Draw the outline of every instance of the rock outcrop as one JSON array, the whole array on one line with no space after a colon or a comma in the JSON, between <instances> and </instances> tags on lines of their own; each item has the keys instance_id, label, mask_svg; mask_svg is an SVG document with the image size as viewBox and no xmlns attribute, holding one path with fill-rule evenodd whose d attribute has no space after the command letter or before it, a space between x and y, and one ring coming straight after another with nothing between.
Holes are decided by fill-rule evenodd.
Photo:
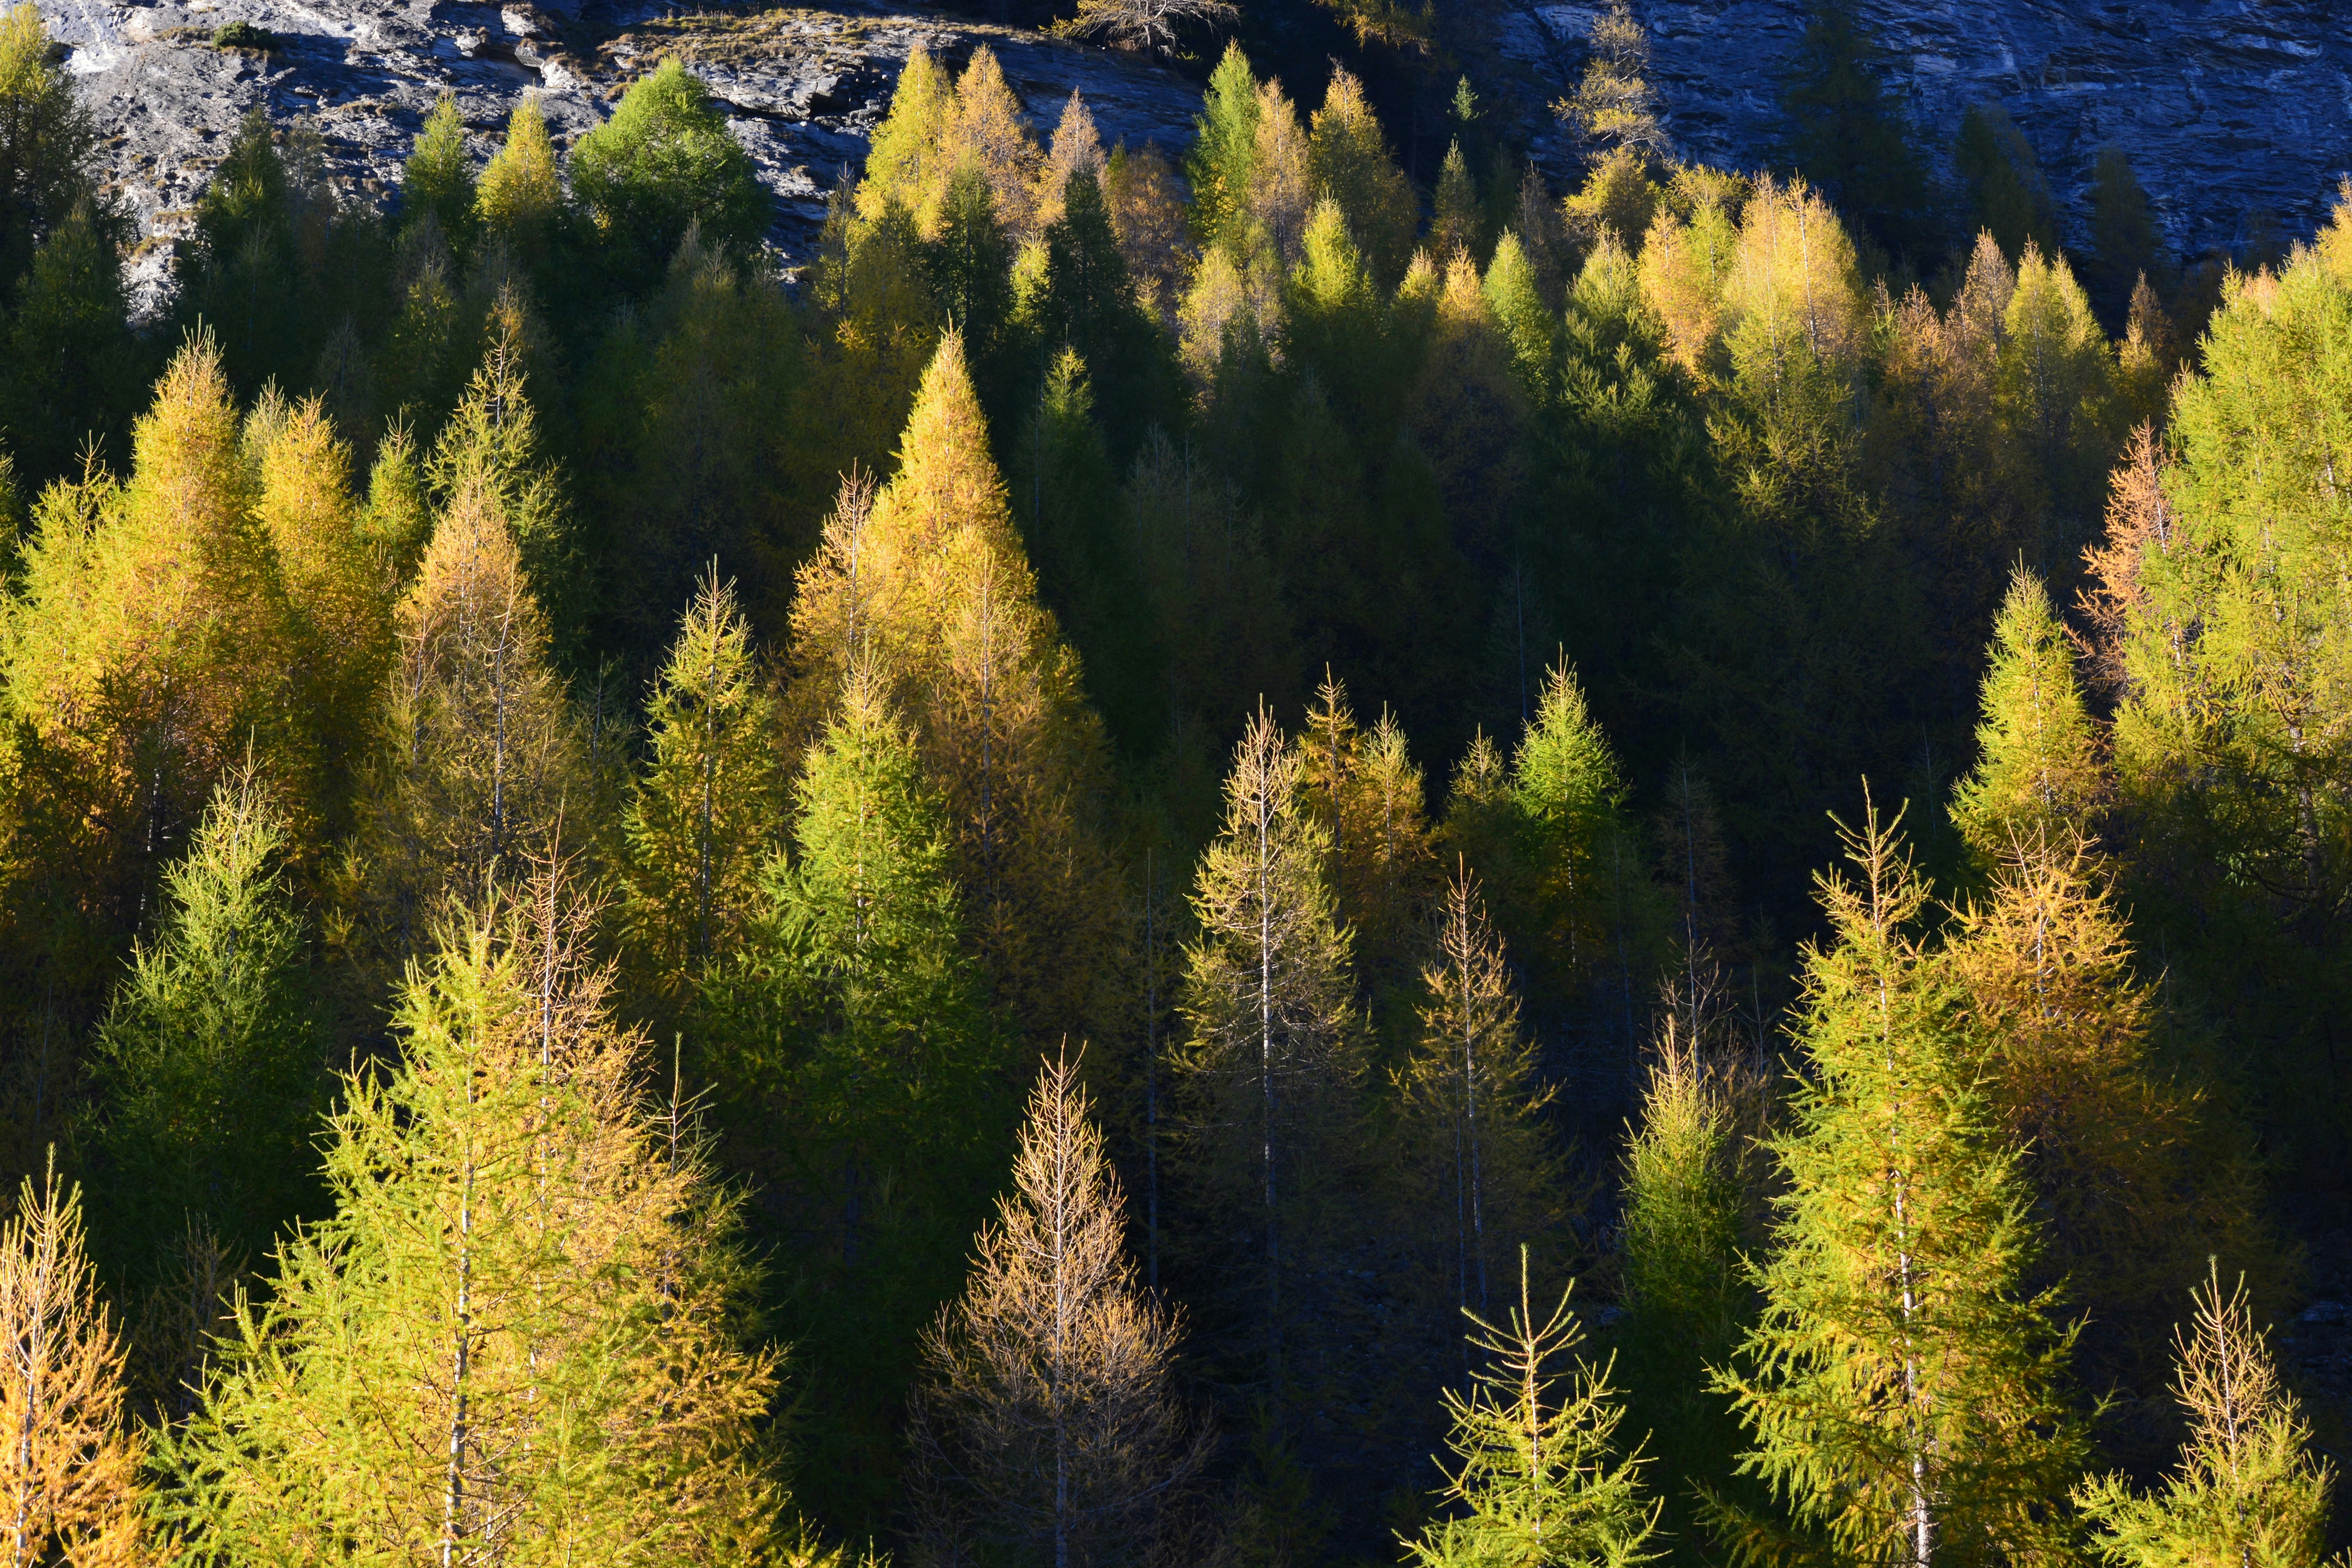
<instances>
[{"instance_id":1,"label":"rock outcrop","mask_svg":"<svg viewBox=\"0 0 2352 1568\"><path fill-rule=\"evenodd\" d=\"M381 201L395 187L414 136L441 91L453 91L486 159L518 93L536 89L559 148L597 124L626 82L666 55L677 54L707 81L779 201L773 239L787 257L804 252L822 222L827 193L860 160L908 52L919 44L959 66L982 43L993 48L1040 132L1049 132L1071 89L1082 89L1106 141L1156 142L1171 151L1189 137L1199 89L1171 73L1016 28L851 1L808 8L693 12L641 0L554 0L477 4L436 0L157 0L152 4L38 0L44 16L105 136L111 178L136 211L142 237L131 271L139 300L152 310L165 287L170 242L192 219L196 201L242 116L257 104L282 121L304 118L320 132L329 176L348 192ZM220 29L240 22L267 35L268 47L215 46Z\"/></svg>"},{"instance_id":2,"label":"rock outcrop","mask_svg":"<svg viewBox=\"0 0 2352 1568\"><path fill-rule=\"evenodd\" d=\"M1909 111L1923 151L1944 165L1964 113L1976 102L2003 104L2034 146L2060 205L2069 244L2088 241L2089 171L2101 144L2122 144L2153 200L2166 239L2185 258L2245 240L2249 217L2266 212L2289 237L2311 233L2352 167L2352 8L2340 0L1857 0L1856 12L1891 55L1893 96ZM1749 166L1767 161L1780 132L1780 84L1806 24L1803 0L1633 0L1652 36L1654 65L1680 153L1710 162ZM1525 4L1507 16L1499 47L1531 83L1573 83L1599 0L1572 5Z\"/></svg>"}]
</instances>

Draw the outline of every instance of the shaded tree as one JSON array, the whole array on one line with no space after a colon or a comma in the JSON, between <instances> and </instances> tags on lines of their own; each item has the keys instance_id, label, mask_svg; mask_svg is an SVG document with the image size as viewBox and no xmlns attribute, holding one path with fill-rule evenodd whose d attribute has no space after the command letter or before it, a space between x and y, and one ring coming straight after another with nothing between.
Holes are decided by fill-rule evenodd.
<instances>
[{"instance_id":1,"label":"shaded tree","mask_svg":"<svg viewBox=\"0 0 2352 1568\"><path fill-rule=\"evenodd\" d=\"M1100 1563L1156 1563L1186 1560L1192 1511L1186 1486L1211 1455L1211 1431L1181 1406L1171 1381L1182 1321L1139 1287L1125 1245L1125 1201L1073 1063L1066 1058L1045 1063L1031 1098L1012 1164L1013 1193L998 1200L996 1221L980 1233L971 1280L924 1336L925 1372L911 1402L912 1497L920 1560L956 1563L1001 1552L1064 1568Z\"/></svg>"}]
</instances>

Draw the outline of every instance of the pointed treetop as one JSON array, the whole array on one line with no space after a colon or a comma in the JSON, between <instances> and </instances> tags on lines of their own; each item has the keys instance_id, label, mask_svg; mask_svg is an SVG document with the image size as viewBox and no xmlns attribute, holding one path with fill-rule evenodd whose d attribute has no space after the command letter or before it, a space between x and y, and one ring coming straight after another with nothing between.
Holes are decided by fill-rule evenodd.
<instances>
[{"instance_id":1,"label":"pointed treetop","mask_svg":"<svg viewBox=\"0 0 2352 1568\"><path fill-rule=\"evenodd\" d=\"M2039 578L2021 565L2016 570L1995 626L1992 665L1984 680L1978 767L1955 791L1951 808L1955 824L1979 859L1988 865L2061 852L2084 832L2105 790L2094 730L2075 674L2072 646Z\"/></svg>"},{"instance_id":2,"label":"pointed treetop","mask_svg":"<svg viewBox=\"0 0 2352 1568\"><path fill-rule=\"evenodd\" d=\"M975 523L1010 530L1007 495L992 457L986 420L971 375L961 332L952 327L945 331L923 376L898 451L902 468L885 493L885 504L900 512L902 525L933 536L948 529ZM922 509L917 517L903 516L910 501Z\"/></svg>"}]
</instances>

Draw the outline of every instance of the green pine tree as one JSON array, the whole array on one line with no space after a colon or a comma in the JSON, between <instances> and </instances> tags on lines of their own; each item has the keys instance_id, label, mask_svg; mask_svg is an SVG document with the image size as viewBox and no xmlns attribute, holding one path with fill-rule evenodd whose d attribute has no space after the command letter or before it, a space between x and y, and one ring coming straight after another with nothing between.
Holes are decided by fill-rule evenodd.
<instances>
[{"instance_id":1,"label":"green pine tree","mask_svg":"<svg viewBox=\"0 0 2352 1568\"><path fill-rule=\"evenodd\" d=\"M1807 29L1788 70L1781 102L1790 122L1789 162L1893 256L1918 257L1929 241L1927 175L1909 141L1900 111L1888 103L1883 86L1886 52L1858 18L1852 0L1811 0Z\"/></svg>"},{"instance_id":2,"label":"green pine tree","mask_svg":"<svg viewBox=\"0 0 2352 1568\"><path fill-rule=\"evenodd\" d=\"M2053 1323L2054 1300L2022 1289L2038 1248L2015 1151L1991 1134L1975 1082L1975 1052L1956 1019L1957 985L1912 930L1928 897L1895 834L1873 814L1846 838L1858 879L1826 874L1818 880L1833 940L1807 951L1802 1072L1792 1088L1790 1130L1771 1142L1782 1178L1769 1257L1756 1275L1764 1306L1735 1363L1716 1379L1749 1437L1738 1473L1762 1481L1778 1509L1759 1510L1715 1494L1707 1510L1715 1532L1742 1560L1764 1562L1793 1534L1846 1560L1905 1564L2011 1563L2063 1549L2064 1526L2048 1507L2081 1468L2085 1440L2061 1392L2074 1332Z\"/></svg>"},{"instance_id":3,"label":"green pine tree","mask_svg":"<svg viewBox=\"0 0 2352 1568\"><path fill-rule=\"evenodd\" d=\"M1518 902L1505 916L1518 950L1529 955L1536 985L1548 1007L1577 996L1591 996L1615 1026L1629 1026L1635 964L1643 958L1640 927L1645 889L1640 852L1624 813L1627 788L1612 749L1594 721L1576 675L1564 660L1552 667L1512 763L1510 795L1517 823L1518 881L1511 889Z\"/></svg>"},{"instance_id":4,"label":"green pine tree","mask_svg":"<svg viewBox=\"0 0 2352 1568\"><path fill-rule=\"evenodd\" d=\"M968 163L951 174L940 208L936 231L919 243L932 297L944 318L961 330L976 358L987 359L1008 324L1013 306L1011 274L1013 247L994 210L993 194L983 170Z\"/></svg>"},{"instance_id":5,"label":"green pine tree","mask_svg":"<svg viewBox=\"0 0 2352 1568\"><path fill-rule=\"evenodd\" d=\"M1992 663L1984 681L1977 769L1954 790L1950 816L1984 870L2007 860L2057 852L2088 829L2105 788L2091 720L2074 672L2073 647L2040 580L2019 566L1994 626Z\"/></svg>"},{"instance_id":6,"label":"green pine tree","mask_svg":"<svg viewBox=\"0 0 2352 1568\"><path fill-rule=\"evenodd\" d=\"M128 416L138 400L142 355L130 325L121 263L122 239L121 216L94 199L78 203L49 227L17 289L5 333L11 374L0 390L0 422L33 485L76 473L82 453L93 447L101 455L125 455Z\"/></svg>"},{"instance_id":7,"label":"green pine tree","mask_svg":"<svg viewBox=\"0 0 2352 1568\"><path fill-rule=\"evenodd\" d=\"M811 1372L808 1443L823 1500L836 1517L870 1520L887 1506L898 1454L897 1432L922 1328L961 1283L963 1253L1001 1171L1013 1110L1009 1040L990 1015L968 951L944 806L923 779L908 726L889 709L877 677L857 667L794 785L793 857L769 861L761 910L735 953L703 981L702 1069L717 1088L728 1162L759 1184L792 1274L787 1316Z\"/></svg>"},{"instance_id":8,"label":"green pine tree","mask_svg":"<svg viewBox=\"0 0 2352 1568\"><path fill-rule=\"evenodd\" d=\"M403 223L413 226L430 215L455 253L467 256L478 226L476 183L467 145L465 124L454 94L445 90L425 120L404 167L403 185Z\"/></svg>"},{"instance_id":9,"label":"green pine tree","mask_svg":"<svg viewBox=\"0 0 2352 1568\"><path fill-rule=\"evenodd\" d=\"M1421 1252L1415 1274L1448 1339L1463 1312L1491 1312L1509 1241L1544 1240L1562 1219L1560 1163L1544 1116L1553 1089L1538 1079L1535 1049L1521 1028L1517 1001L1503 945L1488 924L1478 883L1459 866L1434 910L1433 941L1414 999L1417 1026L1403 1063L1391 1071L1402 1122L1395 1153L1407 1186L1401 1202L1402 1228Z\"/></svg>"},{"instance_id":10,"label":"green pine tree","mask_svg":"<svg viewBox=\"0 0 2352 1568\"><path fill-rule=\"evenodd\" d=\"M187 855L165 875L165 914L154 937L140 945L92 1043L91 1068L97 1096L90 1137L102 1255L116 1279L149 1285L161 1274L166 1250L194 1223L245 1257L264 1257L280 1228L314 1207L317 1189L312 1136L325 1104L325 1068L316 998L307 974L308 934L289 885L289 824L268 788L247 772L224 782L203 817Z\"/></svg>"},{"instance_id":11,"label":"green pine tree","mask_svg":"<svg viewBox=\"0 0 2352 1568\"><path fill-rule=\"evenodd\" d=\"M2161 239L2147 196L2122 145L2112 143L2100 147L2094 166L2092 187L2092 254L2087 270L2089 285L2105 321L2119 327L2126 323L2134 289L2143 277L2155 281L2168 293L2174 279L2161 255Z\"/></svg>"},{"instance_id":12,"label":"green pine tree","mask_svg":"<svg viewBox=\"0 0 2352 1568\"><path fill-rule=\"evenodd\" d=\"M1990 233L2013 265L2030 242L2047 254L2056 254L2058 235L2054 205L2036 153L2003 107L1996 104L1973 106L1964 114L1952 161L1969 200L1971 227Z\"/></svg>"},{"instance_id":13,"label":"green pine tree","mask_svg":"<svg viewBox=\"0 0 2352 1568\"><path fill-rule=\"evenodd\" d=\"M700 79L672 57L631 84L609 119L582 138L572 153L569 168L574 195L592 216L622 279L639 284L657 279L690 226L697 226L707 244L749 248L763 237L773 215L773 201Z\"/></svg>"},{"instance_id":14,"label":"green pine tree","mask_svg":"<svg viewBox=\"0 0 2352 1568\"><path fill-rule=\"evenodd\" d=\"M0 12L0 290L13 291L26 273L38 245L94 190L93 156L101 140L94 117L79 100L37 7L27 1Z\"/></svg>"},{"instance_id":15,"label":"green pine tree","mask_svg":"<svg viewBox=\"0 0 2352 1568\"><path fill-rule=\"evenodd\" d=\"M1245 222L1260 115L1257 81L1237 40L1229 40L1204 92L1202 114L1195 121L1196 135L1184 166L1193 195L1191 217L1192 235L1203 247L1238 246Z\"/></svg>"},{"instance_id":16,"label":"green pine tree","mask_svg":"<svg viewBox=\"0 0 2352 1568\"><path fill-rule=\"evenodd\" d=\"M1458 1459L1441 1495L1457 1512L1403 1542L1410 1560L1422 1568L1548 1568L1556 1563L1622 1568L1654 1560L1659 1505L1645 1499L1641 1452L1622 1452L1615 1437L1624 1414L1607 1363L1598 1368L1582 1360L1562 1366L1584 1338L1567 1297L1540 1326L1531 1311L1527 1247L1521 1247L1519 1302L1501 1328L1471 1312L1470 1345L1487 1361L1475 1373L1467 1396L1448 1389L1444 1398L1453 1426L1447 1441Z\"/></svg>"},{"instance_id":17,"label":"green pine tree","mask_svg":"<svg viewBox=\"0 0 2352 1568\"><path fill-rule=\"evenodd\" d=\"M1248 1215L1248 1226L1218 1224L1213 1249L1217 1273L1257 1333L1260 1375L1281 1384L1286 1331L1301 1307L1297 1295L1341 1194L1347 1143L1361 1069L1353 1036L1348 934L1337 923L1323 872L1329 844L1300 800L1300 760L1262 709L1235 751L1222 831L1199 863L1193 901L1199 938L1189 952L1179 1006L1188 1030L1174 1062L1186 1127L1186 1163L1200 1215Z\"/></svg>"},{"instance_id":18,"label":"green pine tree","mask_svg":"<svg viewBox=\"0 0 2352 1568\"><path fill-rule=\"evenodd\" d=\"M760 874L782 833L783 779L772 760L777 703L755 662L750 630L737 605L732 584L720 584L714 574L699 587L648 701L645 721L650 755L623 818L626 924L649 992L675 1001L689 994L700 973L719 956L735 951L757 909Z\"/></svg>"},{"instance_id":19,"label":"green pine tree","mask_svg":"<svg viewBox=\"0 0 2352 1568\"><path fill-rule=\"evenodd\" d=\"M1623 1161L1621 1253L1625 1299L1616 1337L1625 1363L1630 1416L1647 1432L1662 1474L1678 1479L1678 1488L1662 1498L1662 1516L1677 1537L1689 1533L1691 1498L1680 1486L1728 1474L1739 1447L1738 1423L1710 1384L1711 1369L1727 1363L1750 1314L1740 1255L1745 1230L1739 1128L1735 1124L1729 1075L1703 1062L1670 1013Z\"/></svg>"},{"instance_id":20,"label":"green pine tree","mask_svg":"<svg viewBox=\"0 0 2352 1568\"><path fill-rule=\"evenodd\" d=\"M1431 248L1442 258L1460 249L1479 260L1484 252L1480 206L1475 185L1457 139L1449 144L1433 195L1432 224L1428 237Z\"/></svg>"}]
</instances>

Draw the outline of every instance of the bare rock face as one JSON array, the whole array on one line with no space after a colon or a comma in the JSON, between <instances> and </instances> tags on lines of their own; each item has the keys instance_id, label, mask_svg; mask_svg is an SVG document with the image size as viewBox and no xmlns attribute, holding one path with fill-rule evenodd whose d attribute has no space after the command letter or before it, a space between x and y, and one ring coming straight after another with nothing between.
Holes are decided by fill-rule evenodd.
<instances>
[{"instance_id":1,"label":"bare rock face","mask_svg":"<svg viewBox=\"0 0 2352 1568\"><path fill-rule=\"evenodd\" d=\"M421 121L443 91L455 92L481 158L488 157L517 95L535 89L560 150L601 121L627 82L674 54L704 79L779 202L772 238L788 258L805 252L822 222L828 191L861 162L908 52L919 45L958 67L982 44L993 48L1041 137L1049 133L1069 92L1081 89L1106 142L1156 142L1172 154L1190 135L1200 90L1174 74L1015 28L845 0L818 8L692 13L644 0L516 0L505 5L439 0L156 0L152 4L39 0L42 12L105 136L110 177L136 211L142 237L131 266L137 300L152 311L165 294L171 239L187 228L203 189L245 112L258 104L282 122L302 118L321 133L329 176L349 195L389 204ZM267 47L216 47L221 29L241 22L265 35Z\"/></svg>"},{"instance_id":2,"label":"bare rock face","mask_svg":"<svg viewBox=\"0 0 2352 1568\"><path fill-rule=\"evenodd\" d=\"M2184 258L2244 240L2249 216L2266 212L2291 236L2309 234L2323 219L2338 181L2352 172L2352 6L2340 0L1859 0L1858 14L1893 58L1892 96L1910 113L1923 151L1945 166L1962 116L1973 103L2003 104L2035 147L2061 208L2069 244L2088 241L2089 174L2099 146L2111 140L2122 144L2154 203L2165 237ZM1634 12L1650 29L1656 73L1681 153L1741 167L1769 163L1780 131L1780 83L1806 26L1803 0L1634 0ZM1528 81L1558 92L1575 81L1598 3L1521 3L1505 19L1499 47Z\"/></svg>"}]
</instances>

